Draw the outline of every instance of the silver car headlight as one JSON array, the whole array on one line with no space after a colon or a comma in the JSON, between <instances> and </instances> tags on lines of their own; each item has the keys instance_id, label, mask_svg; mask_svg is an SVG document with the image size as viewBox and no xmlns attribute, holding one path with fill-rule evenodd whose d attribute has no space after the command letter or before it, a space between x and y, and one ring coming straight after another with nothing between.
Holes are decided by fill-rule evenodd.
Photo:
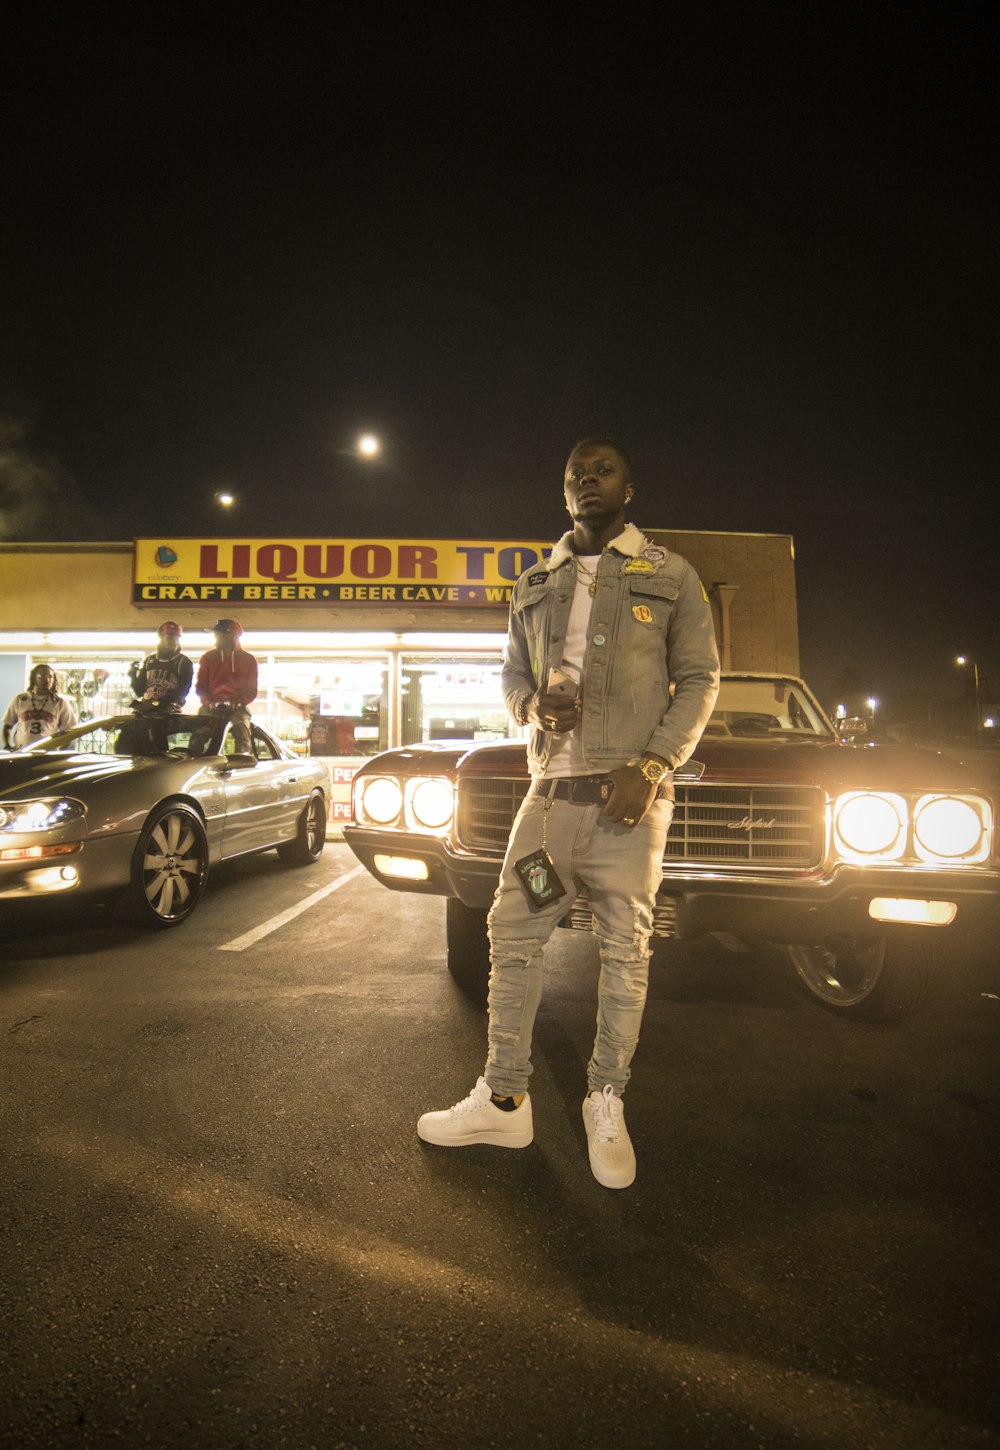
<instances>
[{"instance_id":1,"label":"silver car headlight","mask_svg":"<svg viewBox=\"0 0 1000 1450\"><path fill-rule=\"evenodd\" d=\"M918 856L928 863L973 864L988 859L992 829L992 810L987 800L975 796L925 795L917 801L914 810L914 846Z\"/></svg>"},{"instance_id":2,"label":"silver car headlight","mask_svg":"<svg viewBox=\"0 0 1000 1450\"><path fill-rule=\"evenodd\" d=\"M390 825L395 824L402 810L403 796L399 782L391 777L373 776L362 778L357 798L361 813L369 822L378 825Z\"/></svg>"},{"instance_id":3,"label":"silver car headlight","mask_svg":"<svg viewBox=\"0 0 1000 1450\"><path fill-rule=\"evenodd\" d=\"M454 810L454 788L449 780L442 778L416 778L408 788L408 813L416 826L434 831L442 830L450 824Z\"/></svg>"},{"instance_id":4,"label":"silver car headlight","mask_svg":"<svg viewBox=\"0 0 1000 1450\"><path fill-rule=\"evenodd\" d=\"M837 797L833 809L834 844L839 855L847 860L864 863L900 859L906 847L908 815L906 800L900 795L888 792L852 791Z\"/></svg>"},{"instance_id":5,"label":"silver car headlight","mask_svg":"<svg viewBox=\"0 0 1000 1450\"><path fill-rule=\"evenodd\" d=\"M84 817L86 812L84 804L72 798L58 797L24 801L0 802L0 831L15 833L27 833L53 830L71 823Z\"/></svg>"}]
</instances>

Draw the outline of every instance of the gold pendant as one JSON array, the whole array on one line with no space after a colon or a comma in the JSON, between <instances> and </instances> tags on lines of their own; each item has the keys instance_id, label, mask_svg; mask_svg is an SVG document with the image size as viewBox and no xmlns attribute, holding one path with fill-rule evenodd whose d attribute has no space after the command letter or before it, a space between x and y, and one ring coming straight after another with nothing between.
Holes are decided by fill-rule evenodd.
<instances>
[{"instance_id":1,"label":"gold pendant","mask_svg":"<svg viewBox=\"0 0 1000 1450\"><path fill-rule=\"evenodd\" d=\"M597 585L596 580L592 580L589 585L589 593L591 597L594 597L596 594Z\"/></svg>"}]
</instances>

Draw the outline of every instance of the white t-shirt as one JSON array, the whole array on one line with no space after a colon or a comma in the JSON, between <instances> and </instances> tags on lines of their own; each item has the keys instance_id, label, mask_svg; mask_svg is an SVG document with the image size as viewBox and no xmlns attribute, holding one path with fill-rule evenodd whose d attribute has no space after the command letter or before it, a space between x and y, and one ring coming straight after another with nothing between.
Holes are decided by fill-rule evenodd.
<instances>
[{"instance_id":1,"label":"white t-shirt","mask_svg":"<svg viewBox=\"0 0 1000 1450\"><path fill-rule=\"evenodd\" d=\"M42 694L26 691L14 697L3 718L3 733L5 742L9 737L11 749L18 749L39 739L75 725L77 721L75 712L69 701L57 694Z\"/></svg>"},{"instance_id":2,"label":"white t-shirt","mask_svg":"<svg viewBox=\"0 0 1000 1450\"><path fill-rule=\"evenodd\" d=\"M567 628L562 665L564 672L578 682L582 677L589 630L589 622L594 600L590 592L591 574L596 574L601 555L578 556L577 580ZM553 735L551 751L544 773L547 779L589 774L582 750L582 727L579 723L571 733Z\"/></svg>"}]
</instances>

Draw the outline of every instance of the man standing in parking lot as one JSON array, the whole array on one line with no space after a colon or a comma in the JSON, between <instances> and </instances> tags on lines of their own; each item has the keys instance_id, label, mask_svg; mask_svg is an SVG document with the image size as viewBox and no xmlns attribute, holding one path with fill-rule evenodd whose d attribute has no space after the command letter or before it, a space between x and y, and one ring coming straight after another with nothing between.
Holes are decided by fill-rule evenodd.
<instances>
[{"instance_id":1,"label":"man standing in parking lot","mask_svg":"<svg viewBox=\"0 0 1000 1450\"><path fill-rule=\"evenodd\" d=\"M243 649L240 643L242 628L236 619L222 618L214 626L215 648L206 652L200 660L196 689L202 703L199 715L225 715L231 723L235 749L240 754L251 754L251 730L248 706L256 697L258 685L258 667L256 658Z\"/></svg>"},{"instance_id":2,"label":"man standing in parking lot","mask_svg":"<svg viewBox=\"0 0 1000 1450\"><path fill-rule=\"evenodd\" d=\"M450 1147L481 1143L524 1148L534 1137L529 1081L533 1024L542 992L543 947L581 888L588 893L600 955L596 1038L588 1067L583 1116L592 1173L603 1186L621 1189L633 1183L637 1164L621 1106L645 1004L654 906L673 803L672 772L690 756L712 711L720 680L712 614L704 588L688 562L649 541L624 515L635 494L629 456L618 443L599 435L579 442L568 459L562 486L572 526L544 561L523 574L514 586L502 678L506 705L517 724L533 726L527 750L532 784L515 820L489 921L491 951L488 1052L484 1073L471 1093L450 1109L422 1114L416 1129L424 1141Z\"/></svg>"}]
</instances>

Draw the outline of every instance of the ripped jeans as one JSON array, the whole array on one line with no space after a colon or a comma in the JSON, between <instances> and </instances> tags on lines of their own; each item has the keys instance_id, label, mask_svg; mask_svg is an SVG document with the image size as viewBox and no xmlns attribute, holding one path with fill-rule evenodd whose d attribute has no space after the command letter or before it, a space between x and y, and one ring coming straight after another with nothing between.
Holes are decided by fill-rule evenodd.
<instances>
[{"instance_id":1,"label":"ripped jeans","mask_svg":"<svg viewBox=\"0 0 1000 1450\"><path fill-rule=\"evenodd\" d=\"M491 948L488 1055L484 1076L494 1093L507 1096L525 1091L532 1070L530 1058L533 1026L542 991L543 948L581 886L588 888L600 956L596 1038L587 1071L589 1090L600 1090L609 1083L619 1095L628 1081L646 998L653 902L661 881L663 853L674 802L658 798L636 828L609 822L599 806L547 799L534 788L528 794L514 822L497 891L488 918ZM546 808L545 844L567 895L539 910L532 908L512 864L540 849Z\"/></svg>"}]
</instances>

